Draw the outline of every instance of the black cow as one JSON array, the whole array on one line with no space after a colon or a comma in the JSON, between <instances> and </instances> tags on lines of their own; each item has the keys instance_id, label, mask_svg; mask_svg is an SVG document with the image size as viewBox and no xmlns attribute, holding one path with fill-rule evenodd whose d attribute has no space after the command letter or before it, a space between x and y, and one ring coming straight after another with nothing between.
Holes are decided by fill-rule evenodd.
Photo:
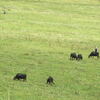
<instances>
[{"instance_id":1,"label":"black cow","mask_svg":"<svg viewBox=\"0 0 100 100\"><path fill-rule=\"evenodd\" d=\"M96 56L95 57L99 58L99 52L92 51L89 55L88 58L92 57Z\"/></svg>"},{"instance_id":2,"label":"black cow","mask_svg":"<svg viewBox=\"0 0 100 100\"><path fill-rule=\"evenodd\" d=\"M71 60L76 59L77 61L77 54L76 53L72 53L71 52L70 57Z\"/></svg>"},{"instance_id":3,"label":"black cow","mask_svg":"<svg viewBox=\"0 0 100 100\"><path fill-rule=\"evenodd\" d=\"M17 73L15 77L14 76L13 80L21 80L25 81L27 77L27 75L26 74L18 73Z\"/></svg>"},{"instance_id":4,"label":"black cow","mask_svg":"<svg viewBox=\"0 0 100 100\"><path fill-rule=\"evenodd\" d=\"M49 76L47 80L47 84L55 84L54 81L53 77Z\"/></svg>"},{"instance_id":5,"label":"black cow","mask_svg":"<svg viewBox=\"0 0 100 100\"><path fill-rule=\"evenodd\" d=\"M82 60L83 58L82 54L78 54L77 56L77 60Z\"/></svg>"}]
</instances>

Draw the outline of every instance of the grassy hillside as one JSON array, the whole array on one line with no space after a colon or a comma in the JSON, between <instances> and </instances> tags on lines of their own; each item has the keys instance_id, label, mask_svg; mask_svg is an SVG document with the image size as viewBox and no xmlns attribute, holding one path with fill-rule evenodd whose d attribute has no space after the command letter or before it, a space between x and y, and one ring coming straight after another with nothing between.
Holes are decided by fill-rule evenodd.
<instances>
[{"instance_id":1,"label":"grassy hillside","mask_svg":"<svg viewBox=\"0 0 100 100\"><path fill-rule=\"evenodd\" d=\"M100 100L100 59L97 60L96 58L92 59L87 58L88 54L96 47L100 48L100 0L0 0L0 81L1 79L0 86L0 100ZM69 54L72 52L82 53L84 58L83 61L69 61ZM28 77L27 82L15 81L14 82L13 78L18 72L22 73L26 73ZM46 85L46 80L50 75L54 77L56 85L52 86ZM6 14L3 13L6 12Z\"/></svg>"}]
</instances>

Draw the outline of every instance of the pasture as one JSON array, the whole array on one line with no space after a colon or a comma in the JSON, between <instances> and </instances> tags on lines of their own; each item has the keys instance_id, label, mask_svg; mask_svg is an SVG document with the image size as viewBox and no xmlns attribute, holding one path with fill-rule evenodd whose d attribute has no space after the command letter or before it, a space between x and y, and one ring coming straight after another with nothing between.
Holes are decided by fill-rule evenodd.
<instances>
[{"instance_id":1,"label":"pasture","mask_svg":"<svg viewBox=\"0 0 100 100\"><path fill-rule=\"evenodd\" d=\"M89 53L96 47L98 47L100 52L100 0L0 0L0 100L100 100L100 59L92 58L88 59ZM69 55L73 52L77 52L83 54L83 61L73 61L69 60ZM23 73L27 74L27 81L25 82L14 80L12 79L18 73ZM54 79L55 85L51 86L46 84L46 79L51 75Z\"/></svg>"}]
</instances>

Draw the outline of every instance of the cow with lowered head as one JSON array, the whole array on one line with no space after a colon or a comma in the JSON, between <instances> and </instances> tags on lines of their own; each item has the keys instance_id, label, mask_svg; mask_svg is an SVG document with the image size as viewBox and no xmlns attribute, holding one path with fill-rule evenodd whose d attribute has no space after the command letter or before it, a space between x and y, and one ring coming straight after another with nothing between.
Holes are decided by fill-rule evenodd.
<instances>
[{"instance_id":1,"label":"cow with lowered head","mask_svg":"<svg viewBox=\"0 0 100 100\"><path fill-rule=\"evenodd\" d=\"M18 73L17 72L16 76L14 76L13 80L21 80L26 81L27 75L26 74Z\"/></svg>"},{"instance_id":2,"label":"cow with lowered head","mask_svg":"<svg viewBox=\"0 0 100 100\"><path fill-rule=\"evenodd\" d=\"M47 84L55 84L54 81L53 77L49 76L47 80Z\"/></svg>"},{"instance_id":3,"label":"cow with lowered head","mask_svg":"<svg viewBox=\"0 0 100 100\"><path fill-rule=\"evenodd\" d=\"M82 60L83 58L82 54L78 54L77 56L77 60Z\"/></svg>"},{"instance_id":4,"label":"cow with lowered head","mask_svg":"<svg viewBox=\"0 0 100 100\"><path fill-rule=\"evenodd\" d=\"M82 54L71 53L70 56L70 60L82 60L83 58Z\"/></svg>"},{"instance_id":5,"label":"cow with lowered head","mask_svg":"<svg viewBox=\"0 0 100 100\"><path fill-rule=\"evenodd\" d=\"M74 52L75 53L71 53L70 56L70 60L75 60L73 59L77 60L77 54Z\"/></svg>"}]
</instances>

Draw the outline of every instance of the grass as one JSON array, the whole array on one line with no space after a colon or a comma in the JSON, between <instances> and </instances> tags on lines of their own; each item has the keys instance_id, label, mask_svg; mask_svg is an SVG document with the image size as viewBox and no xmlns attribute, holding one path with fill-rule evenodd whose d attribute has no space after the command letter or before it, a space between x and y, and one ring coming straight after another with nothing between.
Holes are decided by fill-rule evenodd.
<instances>
[{"instance_id":1,"label":"grass","mask_svg":"<svg viewBox=\"0 0 100 100\"><path fill-rule=\"evenodd\" d=\"M40 0L0 0L0 59L0 100L100 100L100 60L95 58L93 59L88 59L87 56L96 46L100 49L100 1L98 0ZM82 53L84 58L83 61L69 61L69 54L72 52ZM15 81L12 80L15 75L20 72L28 75L27 82ZM56 85L52 86L46 85L46 80L49 75L53 76L55 80ZM3 14L3 11L6 11L6 14Z\"/></svg>"}]
</instances>

